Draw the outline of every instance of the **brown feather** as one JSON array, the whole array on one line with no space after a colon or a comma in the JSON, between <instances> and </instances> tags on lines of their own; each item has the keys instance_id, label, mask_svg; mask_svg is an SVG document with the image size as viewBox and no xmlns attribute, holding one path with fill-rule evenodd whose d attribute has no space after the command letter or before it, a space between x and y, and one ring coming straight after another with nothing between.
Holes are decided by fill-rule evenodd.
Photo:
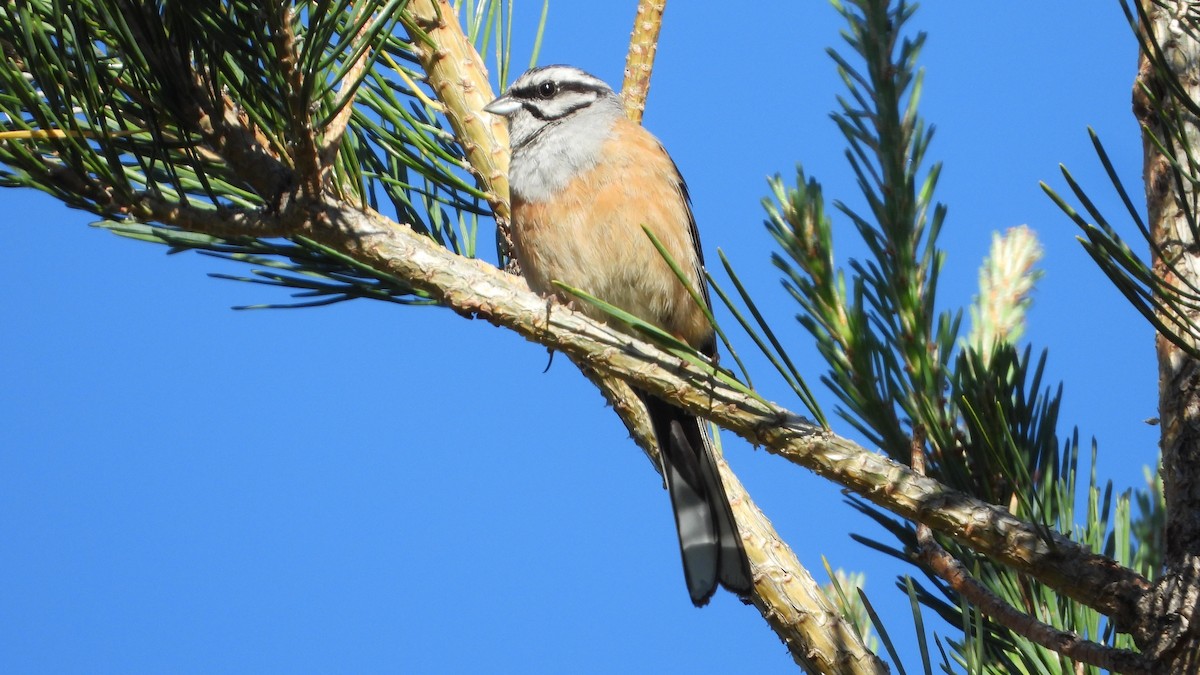
<instances>
[{"instance_id":1,"label":"brown feather","mask_svg":"<svg viewBox=\"0 0 1200 675\"><path fill-rule=\"evenodd\" d=\"M690 285L699 291L705 288L700 277L701 266L692 217L679 172L656 138L636 124L622 118L615 123L612 136L602 147L598 165L573 177L552 204L527 202L514 195L512 203L514 245L531 288L544 293L558 293L551 282L556 280L580 289L667 330L700 350L711 351L712 331L704 315L641 228L643 224L653 231L675 262L688 273ZM602 320L606 318L598 309L581 307L582 311Z\"/></svg>"}]
</instances>

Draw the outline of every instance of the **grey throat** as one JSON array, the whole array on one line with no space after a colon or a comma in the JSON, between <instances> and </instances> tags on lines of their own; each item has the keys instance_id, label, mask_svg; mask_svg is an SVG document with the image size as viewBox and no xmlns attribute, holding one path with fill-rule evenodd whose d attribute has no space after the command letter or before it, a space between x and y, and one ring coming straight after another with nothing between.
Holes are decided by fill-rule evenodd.
<instances>
[{"instance_id":1,"label":"grey throat","mask_svg":"<svg viewBox=\"0 0 1200 675\"><path fill-rule=\"evenodd\" d=\"M603 144L610 134L613 125L622 114L619 98L611 94L599 97L590 104L555 120L542 120L527 110L520 110L510 118L510 134L514 148L511 160L509 180L513 195L530 202L546 201L566 187L573 177L594 167L598 161Z\"/></svg>"}]
</instances>

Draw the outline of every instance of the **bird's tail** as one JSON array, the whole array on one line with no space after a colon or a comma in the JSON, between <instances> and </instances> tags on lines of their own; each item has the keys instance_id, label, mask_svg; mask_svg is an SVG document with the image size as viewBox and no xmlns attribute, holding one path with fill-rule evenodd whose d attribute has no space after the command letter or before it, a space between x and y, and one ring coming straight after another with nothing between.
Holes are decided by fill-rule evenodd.
<instances>
[{"instance_id":1,"label":"bird's tail","mask_svg":"<svg viewBox=\"0 0 1200 675\"><path fill-rule=\"evenodd\" d=\"M721 481L711 440L701 420L677 407L650 396L644 396L660 449L663 471L677 526L686 581L692 601L698 608L708 603L719 584L744 598L750 595L753 584L748 562L729 502Z\"/></svg>"}]
</instances>

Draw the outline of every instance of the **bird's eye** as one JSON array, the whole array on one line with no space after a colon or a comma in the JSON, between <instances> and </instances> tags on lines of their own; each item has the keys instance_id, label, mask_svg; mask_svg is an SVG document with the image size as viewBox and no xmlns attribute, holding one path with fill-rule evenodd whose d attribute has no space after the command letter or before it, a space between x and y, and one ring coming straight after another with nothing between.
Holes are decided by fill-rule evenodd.
<instances>
[{"instance_id":1,"label":"bird's eye","mask_svg":"<svg viewBox=\"0 0 1200 675\"><path fill-rule=\"evenodd\" d=\"M544 82L538 85L537 92L541 98L546 99L553 97L557 92L558 88L555 82Z\"/></svg>"}]
</instances>

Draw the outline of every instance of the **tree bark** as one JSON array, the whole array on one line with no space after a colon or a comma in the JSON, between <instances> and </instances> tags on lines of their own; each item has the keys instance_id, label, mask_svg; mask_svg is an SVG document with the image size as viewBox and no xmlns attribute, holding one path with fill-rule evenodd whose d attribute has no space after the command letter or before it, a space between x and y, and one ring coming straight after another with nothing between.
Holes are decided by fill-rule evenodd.
<instances>
[{"instance_id":1,"label":"tree bark","mask_svg":"<svg viewBox=\"0 0 1200 675\"><path fill-rule=\"evenodd\" d=\"M561 305L547 311L546 300L529 292L522 281L482 261L460 257L405 226L334 201L313 208L321 213L312 219L307 208L296 205L293 222L194 213L180 208L145 213L149 220L185 225L194 231L228 235L232 217L241 236L284 231L314 239L428 293L441 304L466 317L484 319L562 353L601 374L638 382L637 387L712 421L751 442L831 480L899 516L925 524L976 551L1023 572L1114 619L1119 626L1131 626L1149 583L1139 574L1059 534L1020 520L1003 508L991 505L914 473L908 467L812 424L794 413L713 376L709 371Z\"/></svg>"},{"instance_id":2,"label":"tree bark","mask_svg":"<svg viewBox=\"0 0 1200 675\"><path fill-rule=\"evenodd\" d=\"M1152 260L1155 276L1168 286L1186 294L1200 282L1200 248L1190 219L1197 214L1195 168L1173 161L1161 148L1182 159L1200 148L1200 121L1190 109L1200 98L1200 41L1181 26L1192 3L1180 0L1139 0L1144 14L1139 37L1143 45L1134 92L1134 112L1143 129L1144 175L1149 223L1153 243ZM1197 673L1200 665L1200 624L1194 622L1200 579L1200 360L1191 355L1200 351L1194 327L1200 324L1200 309L1182 304L1178 309L1193 329L1178 330L1172 340L1160 332L1155 336L1159 368L1159 409L1161 424L1161 469L1166 503L1165 572L1142 603L1142 626L1135 634L1146 653L1159 661L1163 673ZM1161 47L1160 58L1153 45Z\"/></svg>"}]
</instances>

